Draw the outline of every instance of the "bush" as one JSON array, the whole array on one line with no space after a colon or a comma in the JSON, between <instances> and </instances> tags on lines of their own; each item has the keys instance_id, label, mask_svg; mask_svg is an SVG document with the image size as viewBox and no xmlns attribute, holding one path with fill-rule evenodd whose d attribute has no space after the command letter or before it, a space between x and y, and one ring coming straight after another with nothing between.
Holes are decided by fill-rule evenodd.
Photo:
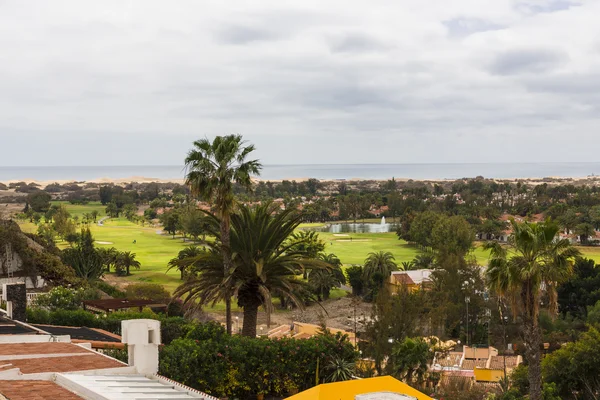
<instances>
[{"instance_id":1,"label":"bush","mask_svg":"<svg viewBox=\"0 0 600 400\"><path fill-rule=\"evenodd\" d=\"M104 281L99 280L95 284L96 287L103 292L110 296L114 298L124 298L126 297L126 293L115 286L111 285L108 283Z\"/></svg>"},{"instance_id":2,"label":"bush","mask_svg":"<svg viewBox=\"0 0 600 400\"><path fill-rule=\"evenodd\" d=\"M63 310L75 310L81 308L84 300L100 299L98 292L94 289L88 288L71 289L59 286L52 289L47 293L39 295L35 300L35 306L47 309L50 311Z\"/></svg>"},{"instance_id":3,"label":"bush","mask_svg":"<svg viewBox=\"0 0 600 400\"><path fill-rule=\"evenodd\" d=\"M127 298L132 299L140 299L155 300L155 301L168 303L170 301L171 297L170 293L165 290L163 286L159 284L147 283L136 283L128 286L125 293Z\"/></svg>"},{"instance_id":4,"label":"bush","mask_svg":"<svg viewBox=\"0 0 600 400\"><path fill-rule=\"evenodd\" d=\"M327 373L325 366L333 359L340 359L350 362L356 362L357 354L345 335L322 334L305 340L287 338L275 340L264 338L258 339L239 336L228 336L221 325L214 323L196 325L184 339L177 339L162 348L160 358L160 373L185 384L216 396L228 396L236 398L246 398L252 394L271 394L275 396L284 396L295 390L303 390L314 386L316 379L324 383Z\"/></svg>"}]
</instances>

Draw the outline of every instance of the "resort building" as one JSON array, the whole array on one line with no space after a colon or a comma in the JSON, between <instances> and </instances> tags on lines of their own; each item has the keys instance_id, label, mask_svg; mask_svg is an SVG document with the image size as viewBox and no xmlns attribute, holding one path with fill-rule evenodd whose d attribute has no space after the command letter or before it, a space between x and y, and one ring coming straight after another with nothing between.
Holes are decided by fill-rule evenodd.
<instances>
[{"instance_id":1,"label":"resort building","mask_svg":"<svg viewBox=\"0 0 600 400\"><path fill-rule=\"evenodd\" d=\"M433 400L432 398L390 376L381 376L372 378L360 379L347 381L322 384L287 398L287 400Z\"/></svg>"}]
</instances>

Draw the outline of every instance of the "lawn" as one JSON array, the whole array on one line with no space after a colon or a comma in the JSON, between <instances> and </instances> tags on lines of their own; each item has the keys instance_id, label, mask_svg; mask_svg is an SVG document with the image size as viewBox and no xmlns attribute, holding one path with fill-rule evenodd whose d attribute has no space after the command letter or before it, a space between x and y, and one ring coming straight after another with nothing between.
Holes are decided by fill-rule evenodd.
<instances>
[{"instance_id":1,"label":"lawn","mask_svg":"<svg viewBox=\"0 0 600 400\"><path fill-rule=\"evenodd\" d=\"M106 215L105 212L106 206L101 204L100 202L90 202L84 205L76 205L72 204L67 201L52 201L51 204L54 205L64 205L72 216L77 216L82 219L84 213L90 213L95 210L99 212L99 217L102 217Z\"/></svg>"}]
</instances>

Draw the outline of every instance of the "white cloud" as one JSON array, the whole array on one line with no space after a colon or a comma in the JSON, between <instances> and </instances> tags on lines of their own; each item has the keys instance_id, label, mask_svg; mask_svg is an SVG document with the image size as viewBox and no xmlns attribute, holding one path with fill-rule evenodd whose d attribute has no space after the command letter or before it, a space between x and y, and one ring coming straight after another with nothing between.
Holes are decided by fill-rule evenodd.
<instances>
[{"instance_id":1,"label":"white cloud","mask_svg":"<svg viewBox=\"0 0 600 400\"><path fill-rule=\"evenodd\" d=\"M253 2L231 1L52 1L9 0L0 3L0 149L17 146L18 151L3 151L0 165L180 163L188 146L197 137L239 132L256 144L264 163L449 162L595 160L594 149L600 142L596 134L600 105L598 70L600 66L599 26L600 1L575 2L560 0L454 0L298 1L262 0Z\"/></svg>"}]
</instances>

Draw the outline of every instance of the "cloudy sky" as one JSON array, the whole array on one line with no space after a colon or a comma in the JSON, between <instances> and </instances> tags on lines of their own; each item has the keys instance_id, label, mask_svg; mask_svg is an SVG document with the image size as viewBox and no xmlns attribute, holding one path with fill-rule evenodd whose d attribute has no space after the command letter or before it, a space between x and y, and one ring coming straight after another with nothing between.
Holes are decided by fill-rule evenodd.
<instances>
[{"instance_id":1,"label":"cloudy sky","mask_svg":"<svg viewBox=\"0 0 600 400\"><path fill-rule=\"evenodd\" d=\"M0 0L0 165L179 165L194 138L239 132L256 145L263 163L355 163L566 161L599 161L600 121L600 0L386 0L122 1L60 1Z\"/></svg>"}]
</instances>

